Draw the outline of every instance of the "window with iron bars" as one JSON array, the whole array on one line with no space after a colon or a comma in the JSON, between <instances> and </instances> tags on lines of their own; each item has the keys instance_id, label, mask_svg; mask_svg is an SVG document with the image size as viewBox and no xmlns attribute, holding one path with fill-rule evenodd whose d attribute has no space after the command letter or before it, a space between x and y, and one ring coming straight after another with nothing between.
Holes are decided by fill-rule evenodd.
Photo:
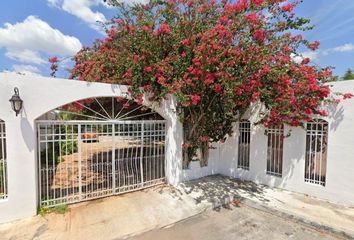
<instances>
[{"instance_id":1,"label":"window with iron bars","mask_svg":"<svg viewBox=\"0 0 354 240\"><path fill-rule=\"evenodd\" d=\"M283 155L284 130L284 126L282 125L278 125L280 126L273 126L267 129L268 140L267 159L267 168L266 173L273 176L282 177Z\"/></svg>"},{"instance_id":2,"label":"window with iron bars","mask_svg":"<svg viewBox=\"0 0 354 240\"><path fill-rule=\"evenodd\" d=\"M6 140L5 125L4 121L0 120L0 199L6 199L8 195L7 184L7 171L6 152Z\"/></svg>"},{"instance_id":3,"label":"window with iron bars","mask_svg":"<svg viewBox=\"0 0 354 240\"><path fill-rule=\"evenodd\" d=\"M238 151L238 160L237 167L242 169L249 170L250 149L250 125L251 127L250 121L246 120L242 120L239 124L239 132Z\"/></svg>"},{"instance_id":4,"label":"window with iron bars","mask_svg":"<svg viewBox=\"0 0 354 240\"><path fill-rule=\"evenodd\" d=\"M306 132L306 145L305 168L305 182L307 182L320 185L325 186L326 176L327 152L328 132L328 123L323 120L315 120L307 123Z\"/></svg>"}]
</instances>

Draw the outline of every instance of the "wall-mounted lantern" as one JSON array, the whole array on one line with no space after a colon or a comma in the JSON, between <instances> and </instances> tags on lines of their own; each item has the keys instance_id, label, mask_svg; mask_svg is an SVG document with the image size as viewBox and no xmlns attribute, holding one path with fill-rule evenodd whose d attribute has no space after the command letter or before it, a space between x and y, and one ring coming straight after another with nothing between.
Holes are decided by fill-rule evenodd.
<instances>
[{"instance_id":1,"label":"wall-mounted lantern","mask_svg":"<svg viewBox=\"0 0 354 240\"><path fill-rule=\"evenodd\" d=\"M19 94L19 90L16 86L14 89L14 94L9 101L11 102L11 106L13 110L16 114L17 117L20 112L22 108L23 101L20 97Z\"/></svg>"}]
</instances>

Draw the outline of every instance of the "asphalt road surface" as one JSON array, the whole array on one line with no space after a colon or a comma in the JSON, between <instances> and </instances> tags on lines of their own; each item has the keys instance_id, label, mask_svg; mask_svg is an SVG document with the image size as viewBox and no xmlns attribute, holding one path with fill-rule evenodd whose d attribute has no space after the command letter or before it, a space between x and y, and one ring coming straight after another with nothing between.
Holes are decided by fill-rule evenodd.
<instances>
[{"instance_id":1,"label":"asphalt road surface","mask_svg":"<svg viewBox=\"0 0 354 240\"><path fill-rule=\"evenodd\" d=\"M131 240L203 240L263 239L279 240L284 239L312 240L317 239L325 240L330 239L345 239L343 236L324 231L315 227L298 222L294 220L278 216L266 211L260 210L243 205L238 207L232 207L228 209L223 208L218 211L208 211L185 220L168 227L161 229L156 229L131 238Z\"/></svg>"}]
</instances>

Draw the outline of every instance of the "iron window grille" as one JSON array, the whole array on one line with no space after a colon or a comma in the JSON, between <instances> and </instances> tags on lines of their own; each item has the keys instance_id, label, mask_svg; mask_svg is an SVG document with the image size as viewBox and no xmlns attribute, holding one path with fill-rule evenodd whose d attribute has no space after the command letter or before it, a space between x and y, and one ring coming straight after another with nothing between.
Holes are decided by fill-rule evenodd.
<instances>
[{"instance_id":1,"label":"iron window grille","mask_svg":"<svg viewBox=\"0 0 354 240\"><path fill-rule=\"evenodd\" d=\"M278 126L273 126L267 129L268 142L267 155L267 166L266 173L273 176L282 177L283 158L283 154L284 132L284 128L283 124Z\"/></svg>"},{"instance_id":2,"label":"iron window grille","mask_svg":"<svg viewBox=\"0 0 354 240\"><path fill-rule=\"evenodd\" d=\"M315 120L307 123L306 132L306 145L305 168L305 182L307 182L320 185L325 186L326 178L327 153L328 131L328 123L323 120Z\"/></svg>"},{"instance_id":3,"label":"iron window grille","mask_svg":"<svg viewBox=\"0 0 354 240\"><path fill-rule=\"evenodd\" d=\"M238 158L237 167L242 169L249 170L250 160L250 140L251 126L250 121L246 120L242 120L239 124L239 129L238 154Z\"/></svg>"}]
</instances>

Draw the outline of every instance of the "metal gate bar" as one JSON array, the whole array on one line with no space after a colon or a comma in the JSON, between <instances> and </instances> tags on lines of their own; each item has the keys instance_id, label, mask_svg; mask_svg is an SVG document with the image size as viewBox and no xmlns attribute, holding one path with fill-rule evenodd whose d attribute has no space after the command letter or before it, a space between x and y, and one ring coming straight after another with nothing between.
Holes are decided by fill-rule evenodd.
<instances>
[{"instance_id":1,"label":"metal gate bar","mask_svg":"<svg viewBox=\"0 0 354 240\"><path fill-rule=\"evenodd\" d=\"M40 205L44 207L50 207L58 205L78 202L117 194L140 189L165 182L165 120L140 120L138 121L37 121L39 179Z\"/></svg>"},{"instance_id":2,"label":"metal gate bar","mask_svg":"<svg viewBox=\"0 0 354 240\"><path fill-rule=\"evenodd\" d=\"M5 125L4 121L0 120L0 201L1 199L5 199L8 197L7 182L7 169L6 150L6 138Z\"/></svg>"}]
</instances>

